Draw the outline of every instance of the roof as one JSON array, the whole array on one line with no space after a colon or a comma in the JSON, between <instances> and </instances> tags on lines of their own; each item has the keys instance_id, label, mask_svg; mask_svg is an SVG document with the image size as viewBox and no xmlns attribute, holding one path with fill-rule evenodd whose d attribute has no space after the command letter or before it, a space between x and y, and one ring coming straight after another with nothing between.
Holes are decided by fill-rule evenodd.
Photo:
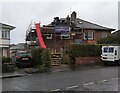
<instances>
[{"instance_id":1,"label":"roof","mask_svg":"<svg viewBox=\"0 0 120 93\"><path fill-rule=\"evenodd\" d=\"M115 29L102 26L91 22L89 22L85 20L78 18L76 18L75 25L76 28L85 29L99 30L113 31L115 30ZM43 28L46 27L54 27L55 26L53 21L52 23L51 21L51 23L45 26L43 26ZM66 18L60 18L60 20L66 20Z\"/></svg>"},{"instance_id":2,"label":"roof","mask_svg":"<svg viewBox=\"0 0 120 93\"><path fill-rule=\"evenodd\" d=\"M0 28L5 29L3 28L12 30L16 27L14 26L3 23L0 22Z\"/></svg>"},{"instance_id":3,"label":"roof","mask_svg":"<svg viewBox=\"0 0 120 93\"><path fill-rule=\"evenodd\" d=\"M77 18L76 23L76 27L79 27L81 29L90 29L101 30L105 30L114 31L115 29L110 28L99 25L94 23L90 22Z\"/></svg>"},{"instance_id":4,"label":"roof","mask_svg":"<svg viewBox=\"0 0 120 93\"><path fill-rule=\"evenodd\" d=\"M120 35L120 29L118 30L111 34L114 35Z\"/></svg>"}]
</instances>

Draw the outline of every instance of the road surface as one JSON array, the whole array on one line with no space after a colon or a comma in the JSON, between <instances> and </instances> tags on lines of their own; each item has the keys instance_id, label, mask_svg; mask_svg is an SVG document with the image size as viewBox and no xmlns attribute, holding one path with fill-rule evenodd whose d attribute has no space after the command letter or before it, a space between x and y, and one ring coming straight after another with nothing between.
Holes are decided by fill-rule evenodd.
<instances>
[{"instance_id":1,"label":"road surface","mask_svg":"<svg viewBox=\"0 0 120 93\"><path fill-rule=\"evenodd\" d=\"M3 91L118 91L118 71L119 67L117 66L93 66L89 67L80 67L80 69L75 71L56 72L52 73L42 73L29 75L21 77L11 78L7 78L2 80L2 87Z\"/></svg>"}]
</instances>

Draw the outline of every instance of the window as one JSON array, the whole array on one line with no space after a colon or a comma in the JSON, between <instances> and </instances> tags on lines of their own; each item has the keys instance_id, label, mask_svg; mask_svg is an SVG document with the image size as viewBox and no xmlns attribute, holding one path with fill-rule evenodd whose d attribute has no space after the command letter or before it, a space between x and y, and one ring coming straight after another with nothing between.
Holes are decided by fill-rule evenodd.
<instances>
[{"instance_id":1,"label":"window","mask_svg":"<svg viewBox=\"0 0 120 93\"><path fill-rule=\"evenodd\" d=\"M106 53L114 53L114 48L112 47L107 48L109 47L105 47L103 51Z\"/></svg>"},{"instance_id":2,"label":"window","mask_svg":"<svg viewBox=\"0 0 120 93\"><path fill-rule=\"evenodd\" d=\"M70 39L70 34L61 34L61 39Z\"/></svg>"},{"instance_id":3,"label":"window","mask_svg":"<svg viewBox=\"0 0 120 93\"><path fill-rule=\"evenodd\" d=\"M52 34L46 34L46 39L52 39Z\"/></svg>"},{"instance_id":4,"label":"window","mask_svg":"<svg viewBox=\"0 0 120 93\"><path fill-rule=\"evenodd\" d=\"M106 53L107 53L108 49L106 46L103 51Z\"/></svg>"},{"instance_id":5,"label":"window","mask_svg":"<svg viewBox=\"0 0 120 93\"><path fill-rule=\"evenodd\" d=\"M10 39L10 32L8 31L2 31L2 38L6 39Z\"/></svg>"},{"instance_id":6,"label":"window","mask_svg":"<svg viewBox=\"0 0 120 93\"><path fill-rule=\"evenodd\" d=\"M93 40L93 32L85 32L84 35L84 40Z\"/></svg>"},{"instance_id":7,"label":"window","mask_svg":"<svg viewBox=\"0 0 120 93\"><path fill-rule=\"evenodd\" d=\"M88 40L93 40L93 32L88 32Z\"/></svg>"},{"instance_id":8,"label":"window","mask_svg":"<svg viewBox=\"0 0 120 93\"><path fill-rule=\"evenodd\" d=\"M109 48L109 53L113 53L114 52L114 48Z\"/></svg>"}]
</instances>

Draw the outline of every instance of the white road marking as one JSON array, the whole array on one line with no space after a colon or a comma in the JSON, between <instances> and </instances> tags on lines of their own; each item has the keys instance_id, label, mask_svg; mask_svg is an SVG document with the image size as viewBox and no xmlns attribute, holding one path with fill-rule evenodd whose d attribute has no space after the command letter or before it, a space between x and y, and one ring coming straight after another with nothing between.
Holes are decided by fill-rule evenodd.
<instances>
[{"instance_id":1,"label":"white road marking","mask_svg":"<svg viewBox=\"0 0 120 93\"><path fill-rule=\"evenodd\" d=\"M90 85L95 83L93 82L91 82L87 84L89 84Z\"/></svg>"},{"instance_id":2,"label":"white road marking","mask_svg":"<svg viewBox=\"0 0 120 93\"><path fill-rule=\"evenodd\" d=\"M108 82L108 80L103 80L104 82Z\"/></svg>"},{"instance_id":3,"label":"white road marking","mask_svg":"<svg viewBox=\"0 0 120 93\"><path fill-rule=\"evenodd\" d=\"M76 85L74 86L67 87L67 89L78 88L80 86Z\"/></svg>"},{"instance_id":4,"label":"white road marking","mask_svg":"<svg viewBox=\"0 0 120 93\"><path fill-rule=\"evenodd\" d=\"M101 81L91 82L83 84L76 85L72 86L66 87L66 89L71 89L80 87L80 85L85 85L83 86L91 85L97 83L98 84L106 82L108 82L108 80L99 80ZM60 91L60 89L53 89L55 90L50 90L53 91ZM118 77L117 77L113 78L110 79L113 80L118 79Z\"/></svg>"},{"instance_id":5,"label":"white road marking","mask_svg":"<svg viewBox=\"0 0 120 93\"><path fill-rule=\"evenodd\" d=\"M95 82L96 84L100 84L104 83L102 80L100 81Z\"/></svg>"},{"instance_id":6,"label":"white road marking","mask_svg":"<svg viewBox=\"0 0 120 93\"><path fill-rule=\"evenodd\" d=\"M84 83L86 84L82 84L85 86L89 85L89 83Z\"/></svg>"},{"instance_id":7,"label":"white road marking","mask_svg":"<svg viewBox=\"0 0 120 93\"><path fill-rule=\"evenodd\" d=\"M94 84L94 82L91 82L83 84L85 86L89 85Z\"/></svg>"},{"instance_id":8,"label":"white road marking","mask_svg":"<svg viewBox=\"0 0 120 93\"><path fill-rule=\"evenodd\" d=\"M60 89L53 89L55 90L50 90L53 91L60 91Z\"/></svg>"},{"instance_id":9,"label":"white road marking","mask_svg":"<svg viewBox=\"0 0 120 93\"><path fill-rule=\"evenodd\" d=\"M119 79L118 78L117 76L116 78L112 78L111 80Z\"/></svg>"}]
</instances>

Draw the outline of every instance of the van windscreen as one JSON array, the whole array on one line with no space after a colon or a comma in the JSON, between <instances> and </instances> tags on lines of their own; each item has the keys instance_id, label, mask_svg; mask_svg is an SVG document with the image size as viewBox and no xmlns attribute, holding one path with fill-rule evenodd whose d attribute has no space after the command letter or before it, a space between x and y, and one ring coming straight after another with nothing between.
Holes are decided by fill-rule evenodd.
<instances>
[{"instance_id":1,"label":"van windscreen","mask_svg":"<svg viewBox=\"0 0 120 93\"><path fill-rule=\"evenodd\" d=\"M109 48L109 53L113 53L114 52L114 48L110 47L112 48Z\"/></svg>"},{"instance_id":2,"label":"van windscreen","mask_svg":"<svg viewBox=\"0 0 120 93\"><path fill-rule=\"evenodd\" d=\"M114 48L112 47L105 47L103 51L106 53L114 53Z\"/></svg>"},{"instance_id":3,"label":"van windscreen","mask_svg":"<svg viewBox=\"0 0 120 93\"><path fill-rule=\"evenodd\" d=\"M108 47L105 47L104 50L105 53L109 52L108 51Z\"/></svg>"}]
</instances>

